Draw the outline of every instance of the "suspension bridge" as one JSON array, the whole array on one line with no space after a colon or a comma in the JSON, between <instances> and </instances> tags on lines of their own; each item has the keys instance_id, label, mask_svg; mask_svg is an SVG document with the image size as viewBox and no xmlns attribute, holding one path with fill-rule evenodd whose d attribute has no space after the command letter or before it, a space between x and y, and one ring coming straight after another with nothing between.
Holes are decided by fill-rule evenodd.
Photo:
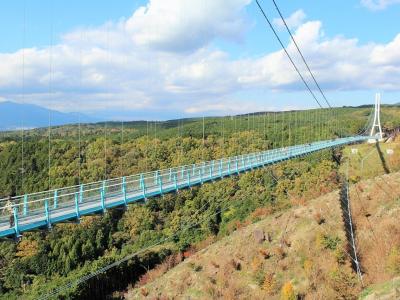
<instances>
[{"instance_id":1,"label":"suspension bridge","mask_svg":"<svg viewBox=\"0 0 400 300\"><path fill-rule=\"evenodd\" d=\"M346 137L339 137L295 145L229 157L166 169L149 172L61 188L16 196L11 198L0 199L0 238L13 237L20 237L23 232L46 228L51 228L54 224L79 219L84 216L105 212L108 208L125 207L129 204L177 191L230 176L237 175L244 172L296 158L318 151L366 141L375 142L382 139L382 131L380 123L380 97L377 93L375 104L375 112L372 127L368 122L362 134ZM309 92L320 108L324 108L289 52L285 47L277 32L258 1L255 2L292 65ZM283 17L275 1L275 6L312 80L325 101L328 108L332 108L310 68ZM50 148L51 127L49 123L49 150ZM334 115L329 116L334 119ZM364 134L370 130L369 134ZM24 136L22 131L22 141Z\"/></svg>"},{"instance_id":2,"label":"suspension bridge","mask_svg":"<svg viewBox=\"0 0 400 300\"><path fill-rule=\"evenodd\" d=\"M371 140L375 141L383 138L380 129L375 135L375 128L380 128L379 114L375 113L374 121L371 130L368 134L319 141L230 157L188 165L184 165L172 168L143 173L106 180L18 196L11 199L1 199L2 210L0 217L0 238L13 236L18 237L24 232L44 228L51 228L53 224L79 219L84 216L104 212L108 209L127 206L128 204L143 201L149 198L154 197L188 188L208 182L239 174L244 172L296 158L318 151ZM377 95L374 111L379 112L380 102Z\"/></svg>"}]
</instances>

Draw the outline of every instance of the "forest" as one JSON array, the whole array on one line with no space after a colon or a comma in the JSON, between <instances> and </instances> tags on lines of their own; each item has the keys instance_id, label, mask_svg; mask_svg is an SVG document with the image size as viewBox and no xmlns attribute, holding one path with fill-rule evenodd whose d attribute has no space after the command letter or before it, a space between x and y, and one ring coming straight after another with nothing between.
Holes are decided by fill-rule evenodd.
<instances>
[{"instance_id":1,"label":"forest","mask_svg":"<svg viewBox=\"0 0 400 300\"><path fill-rule=\"evenodd\" d=\"M0 242L0 299L38 299L46 295L51 299L112 299L112 293L135 284L145 272L173 254L195 249L205 241L218 239L231 233L244 224L257 221L260 217L255 211L263 209L269 214L290 208L293 203L304 202L338 188L341 148L317 153L308 156L187 190L151 199L139 205L130 205L126 210L114 209L100 215L86 217L76 222L55 225L52 229L26 233L18 243L12 240ZM134 174L142 172L257 151L356 134L365 131L366 122L371 116L371 107L258 113L238 116L214 117L166 121L116 122L85 124L0 133L0 198ZM383 107L382 120L387 131L400 125L400 109L396 107ZM78 280L119 260L123 261L83 282ZM55 289L65 287L56 294Z\"/></svg>"}]
</instances>

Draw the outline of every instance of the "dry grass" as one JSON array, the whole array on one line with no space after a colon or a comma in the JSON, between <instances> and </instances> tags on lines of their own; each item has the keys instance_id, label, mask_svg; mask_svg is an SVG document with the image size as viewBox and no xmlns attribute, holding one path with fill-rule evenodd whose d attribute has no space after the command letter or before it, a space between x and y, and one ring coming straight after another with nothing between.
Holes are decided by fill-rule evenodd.
<instances>
[{"instance_id":1,"label":"dry grass","mask_svg":"<svg viewBox=\"0 0 400 300\"><path fill-rule=\"evenodd\" d=\"M354 222L357 230L356 233L357 243L362 261L365 283L369 284L383 282L400 275L400 256L396 257L397 249L400 249L400 223L398 219L400 215L400 174L396 173L389 175L384 175L372 181L361 182L351 188L352 209Z\"/></svg>"},{"instance_id":2,"label":"dry grass","mask_svg":"<svg viewBox=\"0 0 400 300\"><path fill-rule=\"evenodd\" d=\"M183 260L183 255L180 253L176 254L174 254L167 257L162 263L158 265L154 268L150 270L140 277L136 285L136 287L141 287L147 284L152 282L177 265ZM145 296L143 292L148 290L144 288L141 289L141 293L144 297Z\"/></svg>"},{"instance_id":3,"label":"dry grass","mask_svg":"<svg viewBox=\"0 0 400 300\"><path fill-rule=\"evenodd\" d=\"M314 219L317 223L319 225L323 224L325 222L325 218L322 216L321 212L317 212L315 213L314 213L313 217Z\"/></svg>"},{"instance_id":4,"label":"dry grass","mask_svg":"<svg viewBox=\"0 0 400 300\"><path fill-rule=\"evenodd\" d=\"M315 239L322 232L330 236L337 236L344 241L344 235L341 222L337 222L341 214L338 203L338 194L335 192L309 202L307 206L300 206L286 212L269 215L260 222L246 226L242 223L236 225L238 229L229 236L217 242L190 256L177 266L145 287L149 292L148 296L143 296L138 289L132 290L128 293L127 298L132 299L143 298L152 299L158 295L163 295L173 299L191 298L196 299L279 299L284 283L291 282L295 295L304 295L305 299L332 299L340 295L335 281L329 279L333 270L340 265L346 272L351 273L350 265L346 257L344 264L339 264L337 259L335 250L317 247ZM268 234L265 241L259 244L254 241L254 230L261 230ZM320 225L314 220L315 212L321 212L326 221ZM254 216L258 217L269 212L258 211ZM353 290L358 291L358 287L350 286L346 291ZM202 266L201 272L194 270L194 266Z\"/></svg>"}]
</instances>

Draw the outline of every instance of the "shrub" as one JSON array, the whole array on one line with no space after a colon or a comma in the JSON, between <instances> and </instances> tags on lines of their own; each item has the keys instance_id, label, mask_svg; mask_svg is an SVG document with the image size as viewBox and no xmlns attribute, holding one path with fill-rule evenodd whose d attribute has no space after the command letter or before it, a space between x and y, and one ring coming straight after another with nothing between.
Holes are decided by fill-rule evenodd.
<instances>
[{"instance_id":1,"label":"shrub","mask_svg":"<svg viewBox=\"0 0 400 300\"><path fill-rule=\"evenodd\" d=\"M199 272L204 268L200 265L196 265L194 269L195 272Z\"/></svg>"},{"instance_id":2,"label":"shrub","mask_svg":"<svg viewBox=\"0 0 400 300\"><path fill-rule=\"evenodd\" d=\"M334 253L336 260L339 264L344 264L346 262L347 254L343 248L341 247L337 247Z\"/></svg>"},{"instance_id":3,"label":"shrub","mask_svg":"<svg viewBox=\"0 0 400 300\"><path fill-rule=\"evenodd\" d=\"M23 240L17 245L17 252L15 255L15 256L20 257L26 257L26 258L35 256L38 252L39 249L38 242L34 240L25 239L21 239Z\"/></svg>"},{"instance_id":4,"label":"shrub","mask_svg":"<svg viewBox=\"0 0 400 300\"><path fill-rule=\"evenodd\" d=\"M393 247L390 252L386 263L386 267L388 271L389 272L393 275L399 275L400 273L400 248L398 247Z\"/></svg>"},{"instance_id":5,"label":"shrub","mask_svg":"<svg viewBox=\"0 0 400 300\"><path fill-rule=\"evenodd\" d=\"M304 259L303 268L304 270L308 277L312 272L314 264L313 263L310 259L306 259L305 261Z\"/></svg>"},{"instance_id":6,"label":"shrub","mask_svg":"<svg viewBox=\"0 0 400 300\"><path fill-rule=\"evenodd\" d=\"M174 254L167 257L163 262L147 272L140 277L138 282L137 285L140 286L146 285L148 283L153 281L161 276L174 267L182 261L182 256L179 252L178 254Z\"/></svg>"},{"instance_id":7,"label":"shrub","mask_svg":"<svg viewBox=\"0 0 400 300\"><path fill-rule=\"evenodd\" d=\"M296 296L292 285L291 282L286 282L282 288L281 293L281 300L296 300Z\"/></svg>"},{"instance_id":8,"label":"shrub","mask_svg":"<svg viewBox=\"0 0 400 300\"><path fill-rule=\"evenodd\" d=\"M237 270L241 270L241 263L235 260L236 259L231 259L230 262L231 266L236 270L239 271Z\"/></svg>"},{"instance_id":9,"label":"shrub","mask_svg":"<svg viewBox=\"0 0 400 300\"><path fill-rule=\"evenodd\" d=\"M257 256L254 256L251 263L251 266L254 272L256 272L261 268L263 263L261 259Z\"/></svg>"},{"instance_id":10,"label":"shrub","mask_svg":"<svg viewBox=\"0 0 400 300\"><path fill-rule=\"evenodd\" d=\"M276 248L275 246L274 252L278 259L283 259L287 256L286 255L285 251L282 246L277 246Z\"/></svg>"},{"instance_id":11,"label":"shrub","mask_svg":"<svg viewBox=\"0 0 400 300\"><path fill-rule=\"evenodd\" d=\"M276 286L276 282L273 273L269 273L264 276L264 278L262 286L263 290L267 292L269 294L273 294L275 290Z\"/></svg>"},{"instance_id":12,"label":"shrub","mask_svg":"<svg viewBox=\"0 0 400 300\"><path fill-rule=\"evenodd\" d=\"M253 213L251 213L250 218L253 222L256 221L260 220L271 214L273 210L272 209L271 207L262 207L255 209Z\"/></svg>"},{"instance_id":13,"label":"shrub","mask_svg":"<svg viewBox=\"0 0 400 300\"><path fill-rule=\"evenodd\" d=\"M337 247L341 241L341 240L338 236L334 236L326 234L319 234L318 236L317 234L316 241L317 245L326 249L333 250L333 251L336 250Z\"/></svg>"},{"instance_id":14,"label":"shrub","mask_svg":"<svg viewBox=\"0 0 400 300\"><path fill-rule=\"evenodd\" d=\"M358 294L358 281L356 275L349 269L342 267L338 266L331 270L328 279L328 283L337 294L337 298L342 299L356 299L356 295Z\"/></svg>"},{"instance_id":15,"label":"shrub","mask_svg":"<svg viewBox=\"0 0 400 300\"><path fill-rule=\"evenodd\" d=\"M253 275L253 279L258 286L262 287L264 280L266 272L264 270L261 266L259 268L255 270L255 272L251 275Z\"/></svg>"},{"instance_id":16,"label":"shrub","mask_svg":"<svg viewBox=\"0 0 400 300\"><path fill-rule=\"evenodd\" d=\"M263 257L261 258L268 259L271 257L271 253L268 250L264 249L259 249L258 253L259 251L259 254Z\"/></svg>"}]
</instances>

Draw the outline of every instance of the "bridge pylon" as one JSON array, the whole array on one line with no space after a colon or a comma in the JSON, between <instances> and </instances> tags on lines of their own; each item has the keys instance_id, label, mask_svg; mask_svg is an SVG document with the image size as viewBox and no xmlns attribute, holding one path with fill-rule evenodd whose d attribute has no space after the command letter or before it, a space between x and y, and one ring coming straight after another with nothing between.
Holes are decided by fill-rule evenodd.
<instances>
[{"instance_id":1,"label":"bridge pylon","mask_svg":"<svg viewBox=\"0 0 400 300\"><path fill-rule=\"evenodd\" d=\"M370 133L370 136L376 138L368 140L370 143L374 143L378 141L382 141L383 139L383 135L381 126L380 115L381 98L381 94L376 92L375 99L374 119Z\"/></svg>"}]
</instances>

